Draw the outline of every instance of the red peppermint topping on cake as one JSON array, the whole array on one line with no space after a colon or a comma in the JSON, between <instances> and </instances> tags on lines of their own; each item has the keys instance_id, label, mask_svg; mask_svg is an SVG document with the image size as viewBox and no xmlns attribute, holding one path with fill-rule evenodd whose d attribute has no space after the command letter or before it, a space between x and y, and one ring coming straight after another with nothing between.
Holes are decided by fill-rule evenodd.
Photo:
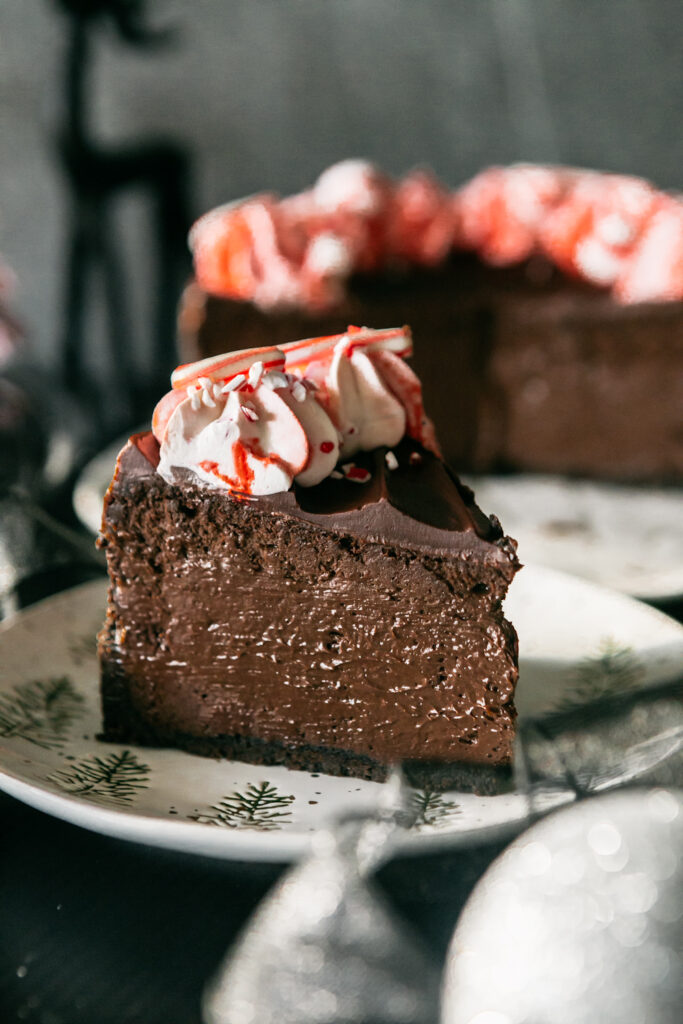
<instances>
[{"instance_id":1,"label":"red peppermint topping on cake","mask_svg":"<svg viewBox=\"0 0 683 1024\"><path fill-rule=\"evenodd\" d=\"M226 384L242 376L253 386L264 371L280 371L284 369L285 359L281 350L274 347L265 347L256 349L240 350L182 365L176 368L170 377L173 389L183 389L202 381L219 382Z\"/></svg>"},{"instance_id":2,"label":"red peppermint topping on cake","mask_svg":"<svg viewBox=\"0 0 683 1024\"><path fill-rule=\"evenodd\" d=\"M371 475L369 471L362 467L358 467L355 463L348 463L340 466L343 476L347 479L355 483L363 484L369 482L371 478Z\"/></svg>"},{"instance_id":3,"label":"red peppermint topping on cake","mask_svg":"<svg viewBox=\"0 0 683 1024\"><path fill-rule=\"evenodd\" d=\"M379 330L350 326L344 334L308 339L284 345L288 371L302 374L317 381L318 400L339 430L342 454L352 454L356 451L396 443L404 434L419 441L428 449L440 454L433 425L424 412L421 383L404 359L412 354L412 335L408 327Z\"/></svg>"},{"instance_id":4,"label":"red peppermint topping on cake","mask_svg":"<svg viewBox=\"0 0 683 1024\"><path fill-rule=\"evenodd\" d=\"M165 395L157 404L153 412L152 421L152 431L159 444L164 440L168 423L172 415L178 406L187 399L187 395L183 392L179 390L172 390Z\"/></svg>"},{"instance_id":5,"label":"red peppermint topping on cake","mask_svg":"<svg viewBox=\"0 0 683 1024\"><path fill-rule=\"evenodd\" d=\"M560 202L548 212L538 229L538 245L555 265L561 269L599 286L612 287L626 270L647 223L661 201L660 195L645 181L624 176L586 173L577 178Z\"/></svg>"},{"instance_id":6,"label":"red peppermint topping on cake","mask_svg":"<svg viewBox=\"0 0 683 1024\"><path fill-rule=\"evenodd\" d=\"M622 270L615 284L615 292L618 298L627 303L677 300L683 298L683 204L672 200L660 202L658 208L649 219L641 234L628 263Z\"/></svg>"},{"instance_id":7,"label":"red peppermint topping on cake","mask_svg":"<svg viewBox=\"0 0 683 1024\"><path fill-rule=\"evenodd\" d=\"M440 456L441 454L433 424L425 413L422 396L422 388L419 379L413 371L404 361L389 350L375 352L373 361L383 380L392 393L402 404L406 412L406 432L407 436L419 441L424 447Z\"/></svg>"},{"instance_id":8,"label":"red peppermint topping on cake","mask_svg":"<svg viewBox=\"0 0 683 1024\"><path fill-rule=\"evenodd\" d=\"M209 293L250 301L267 310L282 307L326 310L342 303L348 278L355 272L371 272L398 265L438 265L452 249L471 250L493 266L514 264L539 254L565 272L605 289L621 302L683 298L677 225L683 208L683 201L660 192L639 178L588 171L522 164L485 170L456 192L446 190L427 172L417 170L396 183L367 161L348 160L327 169L310 190L281 200L266 194L213 210L198 221L190 234L198 283Z\"/></svg>"},{"instance_id":9,"label":"red peppermint topping on cake","mask_svg":"<svg viewBox=\"0 0 683 1024\"><path fill-rule=\"evenodd\" d=\"M507 265L525 260L536 252L539 229L548 213L563 196L571 174L551 168L520 165L512 168L491 168L481 173L456 194L455 201L459 216L458 247L474 250L487 262L493 265Z\"/></svg>"},{"instance_id":10,"label":"red peppermint topping on cake","mask_svg":"<svg viewBox=\"0 0 683 1024\"><path fill-rule=\"evenodd\" d=\"M304 373L311 363L323 360L330 361L337 346L342 343L349 354L355 350L365 349L372 352L391 351L407 359L412 353L412 336L409 326L382 330L349 326L346 333L301 340L283 345L281 350L285 353L287 370Z\"/></svg>"},{"instance_id":11,"label":"red peppermint topping on cake","mask_svg":"<svg viewBox=\"0 0 683 1024\"><path fill-rule=\"evenodd\" d=\"M629 302L683 298L680 245L676 225L683 213L683 202L654 189L648 182L635 177L569 169L520 165L507 168L492 168L480 174L457 195L460 217L459 246L475 250L488 264L499 265L514 263L535 255L542 255L563 272L609 290L618 301Z\"/></svg>"},{"instance_id":12,"label":"red peppermint topping on cake","mask_svg":"<svg viewBox=\"0 0 683 1024\"><path fill-rule=\"evenodd\" d=\"M253 265L253 236L239 206L230 204L213 210L203 216L193 227L189 240L193 252L196 276L203 288L212 294L249 300L253 297L256 281Z\"/></svg>"},{"instance_id":13,"label":"red peppermint topping on cake","mask_svg":"<svg viewBox=\"0 0 683 1024\"><path fill-rule=\"evenodd\" d=\"M453 246L453 241L456 233L457 211L447 190L428 171L415 171L397 184L394 192L392 208L387 231L387 246L390 256L419 265L436 266L446 258Z\"/></svg>"},{"instance_id":14,"label":"red peppermint topping on cake","mask_svg":"<svg viewBox=\"0 0 683 1024\"><path fill-rule=\"evenodd\" d=\"M364 217L374 217L383 215L391 199L391 181L371 162L359 159L348 159L331 166L321 174L312 190L313 199L319 210L331 215L343 213Z\"/></svg>"}]
</instances>

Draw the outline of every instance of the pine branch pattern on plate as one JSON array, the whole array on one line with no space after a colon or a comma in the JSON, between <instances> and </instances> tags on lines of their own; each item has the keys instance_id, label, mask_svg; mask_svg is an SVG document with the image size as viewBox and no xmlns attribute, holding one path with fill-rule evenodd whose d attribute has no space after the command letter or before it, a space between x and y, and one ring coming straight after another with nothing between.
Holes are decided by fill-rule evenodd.
<instances>
[{"instance_id":1,"label":"pine branch pattern on plate","mask_svg":"<svg viewBox=\"0 0 683 1024\"><path fill-rule=\"evenodd\" d=\"M70 794L83 796L101 801L124 805L132 803L140 790L148 786L150 767L143 763L128 749L101 757L96 755L81 760L69 768L58 771L48 776L48 780L55 783Z\"/></svg>"},{"instance_id":2,"label":"pine branch pattern on plate","mask_svg":"<svg viewBox=\"0 0 683 1024\"><path fill-rule=\"evenodd\" d=\"M412 828L418 831L428 828L446 827L451 823L453 818L461 813L458 803L448 799L446 794L430 789L414 790L411 797L412 809L416 815Z\"/></svg>"},{"instance_id":3,"label":"pine branch pattern on plate","mask_svg":"<svg viewBox=\"0 0 683 1024\"><path fill-rule=\"evenodd\" d=\"M600 698L629 692L643 684L645 677L645 669L631 648L620 645L611 638L607 638L602 642L599 652L595 657L583 659L577 666L574 675L574 683L554 706L556 711L565 711L576 709Z\"/></svg>"},{"instance_id":4,"label":"pine branch pattern on plate","mask_svg":"<svg viewBox=\"0 0 683 1024\"><path fill-rule=\"evenodd\" d=\"M9 693L0 695L0 737L23 739L43 749L59 748L64 744L66 734L72 724L80 715L84 699L67 676L43 680L36 680L15 686Z\"/></svg>"},{"instance_id":5,"label":"pine branch pattern on plate","mask_svg":"<svg viewBox=\"0 0 683 1024\"><path fill-rule=\"evenodd\" d=\"M75 665L80 666L87 663L97 656L97 633L91 631L81 635L72 637L68 644L69 653Z\"/></svg>"},{"instance_id":6,"label":"pine branch pattern on plate","mask_svg":"<svg viewBox=\"0 0 683 1024\"><path fill-rule=\"evenodd\" d=\"M257 829L268 831L281 828L284 823L291 820L291 811L287 810L294 801L294 796L280 794L275 786L266 781L257 784L248 784L244 792L233 792L210 807L213 812L189 816L193 821L228 828L238 828Z\"/></svg>"}]
</instances>

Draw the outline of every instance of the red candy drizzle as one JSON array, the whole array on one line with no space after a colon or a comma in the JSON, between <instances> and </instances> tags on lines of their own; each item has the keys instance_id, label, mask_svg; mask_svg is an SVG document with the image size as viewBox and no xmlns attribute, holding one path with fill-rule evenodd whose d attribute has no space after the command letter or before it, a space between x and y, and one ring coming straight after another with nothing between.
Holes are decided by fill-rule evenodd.
<instances>
[{"instance_id":1,"label":"red candy drizzle","mask_svg":"<svg viewBox=\"0 0 683 1024\"><path fill-rule=\"evenodd\" d=\"M236 476L232 477L218 472L218 463L210 460L204 460L199 463L200 468L205 472L215 476L228 486L231 491L249 495L253 494L253 486L255 475L253 468L249 465L248 455L265 463L271 464L284 465L283 461L277 455L265 455L262 451L257 438L251 438L246 444L239 440L232 443L232 450Z\"/></svg>"},{"instance_id":2,"label":"red candy drizzle","mask_svg":"<svg viewBox=\"0 0 683 1024\"><path fill-rule=\"evenodd\" d=\"M255 475L247 460L247 448L239 441L234 441L232 447L233 457L235 465L236 474L234 478L219 472L217 462L209 460L204 460L199 463L200 468L205 472L215 476L228 486L230 490L250 495L252 491Z\"/></svg>"},{"instance_id":3,"label":"red candy drizzle","mask_svg":"<svg viewBox=\"0 0 683 1024\"><path fill-rule=\"evenodd\" d=\"M366 483L371 479L371 475L369 471L352 463L341 467L343 473L346 478L357 483Z\"/></svg>"}]
</instances>

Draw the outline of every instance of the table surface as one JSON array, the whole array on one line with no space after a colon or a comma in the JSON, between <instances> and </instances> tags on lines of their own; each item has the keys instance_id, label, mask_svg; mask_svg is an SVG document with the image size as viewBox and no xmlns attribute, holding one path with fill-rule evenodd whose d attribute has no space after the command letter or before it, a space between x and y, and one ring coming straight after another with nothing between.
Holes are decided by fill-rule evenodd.
<instances>
[{"instance_id":1,"label":"table surface","mask_svg":"<svg viewBox=\"0 0 683 1024\"><path fill-rule=\"evenodd\" d=\"M0 795L1 850L0 857L0 1020L50 1024L123 1024L129 1022L188 1024L200 1021L199 1002L203 986L255 907L284 870L283 866L223 861L181 854L100 836L42 814L5 795ZM382 867L376 883L431 951L436 963L442 963L457 917L474 883L505 844L491 843L451 853L397 859Z\"/></svg>"}]
</instances>

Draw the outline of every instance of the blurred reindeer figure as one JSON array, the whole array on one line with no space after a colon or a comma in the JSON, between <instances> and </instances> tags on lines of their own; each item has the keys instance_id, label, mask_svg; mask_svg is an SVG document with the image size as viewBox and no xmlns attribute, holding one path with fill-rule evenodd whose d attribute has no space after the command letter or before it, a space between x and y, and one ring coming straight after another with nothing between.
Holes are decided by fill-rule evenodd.
<instances>
[{"instance_id":1,"label":"blurred reindeer figure","mask_svg":"<svg viewBox=\"0 0 683 1024\"><path fill-rule=\"evenodd\" d=\"M155 49L171 42L172 32L152 28L147 24L144 0L55 0L69 17L69 36L64 65L64 105L57 131L58 152L69 190L70 210L67 247L63 329L60 370L66 387L90 405L102 431L111 431L149 414L150 397L164 387L174 357L175 304L187 267L186 235L190 220L188 197L189 162L184 150L174 141L159 139L114 147L98 142L89 120L89 77L94 39L100 28L110 22L123 41L141 49ZM141 188L148 196L154 213L154 238L149 250L155 253L154 281L155 301L150 370L141 378L132 350L128 293L116 240L113 207L122 191ZM89 381L85 363L88 302L97 273L100 277L106 315L108 343L107 403L98 401L97 381Z\"/></svg>"}]
</instances>

